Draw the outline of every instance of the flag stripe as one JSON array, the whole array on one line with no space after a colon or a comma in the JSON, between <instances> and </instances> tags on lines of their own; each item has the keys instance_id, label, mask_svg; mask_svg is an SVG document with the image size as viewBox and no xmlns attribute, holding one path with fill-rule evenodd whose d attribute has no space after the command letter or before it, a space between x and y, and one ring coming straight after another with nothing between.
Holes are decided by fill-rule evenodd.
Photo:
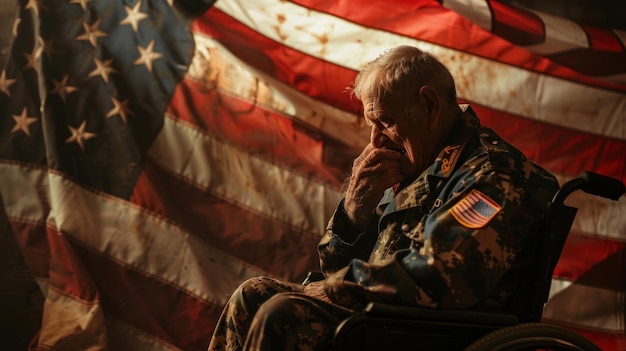
<instances>
[{"instance_id":1,"label":"flag stripe","mask_svg":"<svg viewBox=\"0 0 626 351\"><path fill-rule=\"evenodd\" d=\"M357 147L350 147L333 139L333 135L329 136L321 130L314 130L307 125L303 125L298 118L291 118L259 105L257 101L248 101L221 90L215 90L211 93L202 92L207 87L186 79L181 85L174 96L170 110L171 116L219 138L225 142L245 150L255 150L255 155L281 167L293 169L305 176L338 188L351 165L350 159L357 151ZM326 129L333 129L333 134L347 130L340 123L334 124L326 123ZM198 106L208 106L207 110L188 110L188 101L201 102ZM362 138L359 144L364 144L366 139Z\"/></svg>"},{"instance_id":2,"label":"flag stripe","mask_svg":"<svg viewBox=\"0 0 626 351\"><path fill-rule=\"evenodd\" d=\"M494 21L492 33L508 39L519 45L526 46L541 43L545 40L545 27L540 17L533 12L517 7L512 7L496 1L489 2L493 10L494 16Z\"/></svg>"},{"instance_id":3,"label":"flag stripe","mask_svg":"<svg viewBox=\"0 0 626 351\"><path fill-rule=\"evenodd\" d=\"M533 52L544 55L554 61L582 73L600 78L604 80L625 83L624 75L626 67L623 63L626 59L625 42L620 34L621 30L593 27L562 18L517 6L512 6L499 1L485 0L449 0L441 2L444 6L456 12L473 23L488 31L513 43Z\"/></svg>"},{"instance_id":4,"label":"flag stripe","mask_svg":"<svg viewBox=\"0 0 626 351\"><path fill-rule=\"evenodd\" d=\"M149 152L154 163L200 188L209 191L212 195L252 211L263 213L274 219L311 233L323 233L327 221L340 197L339 192L334 189L330 189L314 179L308 179L292 170L279 168L274 165L223 142L210 135L204 135L197 130L172 118L166 118L163 131L154 142ZM280 191L265 192L266 188L275 189L280 185ZM285 204L299 204L300 206L286 207Z\"/></svg>"},{"instance_id":5,"label":"flag stripe","mask_svg":"<svg viewBox=\"0 0 626 351\"><path fill-rule=\"evenodd\" d=\"M152 275L146 275L89 248L79 241L68 236L59 235L55 229L48 227L48 235L52 244L52 254L55 259L53 268L50 272L55 287L43 291L49 295L51 301L45 306L52 305L46 313L55 316L59 309L63 310L83 306L88 309L99 308L100 301L107 306L107 313L112 316L159 339L176 345L191 346L200 351L205 348L224 301L217 303L208 303L199 299L187 291ZM54 327L56 321L52 320L40 337L42 344L56 345L59 335L71 334ZM60 255L56 248L66 240L70 240L73 253ZM83 267L90 275L76 274L77 261L69 259L71 257L80 258L78 267ZM225 279L214 275L204 275L202 279L212 281ZM14 219L10 222L17 228L19 221ZM191 264L182 267L183 272L190 269ZM97 292L97 296L84 295ZM45 277L38 276L39 280L46 280ZM86 289L91 283L94 288ZM74 274L61 274L64 272L71 272ZM75 306L70 308L61 306Z\"/></svg>"},{"instance_id":6,"label":"flag stripe","mask_svg":"<svg viewBox=\"0 0 626 351\"><path fill-rule=\"evenodd\" d=\"M449 67L456 78L460 97L469 101L490 101L492 109L551 123L565 127L624 140L626 136L626 125L616 117L626 113L626 98L620 93L534 72L444 47L359 26L331 16L310 11L300 16L295 13L290 13L289 19L281 24L296 34L287 42L280 39L261 18L253 23L246 20L251 17L265 15L253 11L255 4L237 9L234 5L237 0L224 5L218 5L222 9L227 6L236 20L244 21L246 27L213 9L208 12L204 19L215 25L226 25L232 35L245 36L240 30L250 31L247 26L251 26L265 35L266 39L262 40L257 36L249 42L266 57L271 57L278 71L281 67L288 67L293 80L285 82L298 87L297 80L302 77L314 91L302 91L315 97L317 84L308 80L309 76L326 77L326 68L337 71L336 65L342 65L351 70L356 70L372 57L372 52L378 54L388 47L399 44L415 44L434 53ZM367 32L368 40L363 39L359 49L355 48L352 56L342 60L320 54L321 44L296 38L299 31L293 27L317 21L339 22L331 28L347 26L354 34L349 36L358 42L363 30ZM275 46L277 41L297 50L286 55L272 55L273 50L265 49ZM330 47L333 42L342 43L339 39L335 41L330 39L322 48L330 52L346 50L346 47ZM343 86L328 90L333 97L343 90ZM354 102L347 99L342 105L347 111ZM490 84L479 84L486 76L491 77ZM563 99L571 96L577 96L565 105ZM330 61L333 67L323 64ZM330 99L321 99L329 104ZM280 2L286 6L294 4ZM343 81L340 75L338 81Z\"/></svg>"},{"instance_id":7,"label":"flag stripe","mask_svg":"<svg viewBox=\"0 0 626 351\"><path fill-rule=\"evenodd\" d=\"M549 122L545 123L502 112L479 104L471 105L480 117L481 123L495 130L499 135L524 152L528 158L553 172L572 177L576 176L583 170L591 171L618 178L626 181L626 142L622 139L609 138L604 135L596 135L589 133L582 133L573 129L564 127L556 127ZM574 151L577 157L571 156ZM596 156L602 154L602 159Z\"/></svg>"},{"instance_id":8,"label":"flag stripe","mask_svg":"<svg viewBox=\"0 0 626 351\"><path fill-rule=\"evenodd\" d=\"M601 350L626 350L626 335L620 332L608 333L600 330L594 329L586 329L578 328L571 324L567 326L572 330L580 334L593 342L600 347Z\"/></svg>"},{"instance_id":9,"label":"flag stripe","mask_svg":"<svg viewBox=\"0 0 626 351\"><path fill-rule=\"evenodd\" d=\"M581 279L585 273L589 272L595 266L601 263L611 256L621 252L626 249L626 243L622 241L609 240L595 236L593 237L572 232L569 235L563 250L563 253L554 271L554 277L573 280L572 281ZM623 288L626 281L620 281L619 276L612 279L606 279L590 281L587 279L586 284L607 289L611 288L616 291ZM619 274L619 272L609 270L605 275L612 275Z\"/></svg>"},{"instance_id":10,"label":"flag stripe","mask_svg":"<svg viewBox=\"0 0 626 351\"><path fill-rule=\"evenodd\" d=\"M57 174L49 172L48 179L51 191L49 200L55 209L54 215L47 219L48 226L64 233L71 233L72 238L80 241L82 245L108 256L113 260L125 265L127 269L138 271L185 290L207 302L219 304L235 289L241 279L258 275L263 272L248 266L239 259L228 256L203 243L200 238L188 234L175 225L160 217L154 216L129 203L101 194L97 194L86 190ZM32 173L47 173L44 171L3 164L0 168L0 174L9 175L15 180L12 184L13 189L28 189L38 186L27 181L40 178ZM28 205L39 200L31 197L18 200L13 198L5 198L7 215L14 219L24 219L18 207L13 207L12 203L22 203ZM217 271L224 272L224 277L218 281L205 279ZM136 247L150 247L150 251L136 251ZM96 232L101 235L89 235ZM3 195L6 187L2 186ZM22 174L23 180L18 180Z\"/></svg>"},{"instance_id":11,"label":"flag stripe","mask_svg":"<svg viewBox=\"0 0 626 351\"><path fill-rule=\"evenodd\" d=\"M99 304L94 301L84 301L51 287L47 292L42 322L42 327L38 337L38 348L46 350L81 349L100 349L99 345L106 344L106 333L103 313ZM83 334L77 334L75 330L81 330ZM83 284L82 289L86 289Z\"/></svg>"},{"instance_id":12,"label":"flag stripe","mask_svg":"<svg viewBox=\"0 0 626 351\"><path fill-rule=\"evenodd\" d=\"M553 124L524 118L473 103L474 109L478 112L484 124L491 127L517 147L527 153L530 159L556 172L575 176L583 169L594 171L611 176L621 177L625 168L626 141L608 138L595 134L583 133L567 127L558 127ZM236 74L232 80L219 80L215 83L202 82L196 87L187 80L183 83L186 99L175 99L173 103L180 112L175 113L188 119L206 119L209 112L189 111L178 105L184 105L184 101L214 101L213 90L218 87L219 99L230 99L230 96L252 103L261 104L262 96L275 97L275 93L259 94L260 98L241 94L242 89L233 85L236 81L242 86L254 86L257 79L261 79L267 87L267 91L274 91L280 88L281 83L267 76L261 77L253 75ZM325 122L318 127L320 132L333 138L338 138L342 135L353 135L359 137L344 141L350 145L365 145L368 140L367 128L362 124L355 123L361 119L354 115L346 114L340 118L326 118L334 113L323 114ZM203 77L211 74L223 76L245 69L245 64L229 57L222 57L224 49L205 38L198 42L198 51L202 51L205 45L212 47L211 57L218 61L229 62L228 66L217 64L211 65L203 64L204 69L195 70L192 77ZM299 123L314 127L318 125L310 122L306 117L312 115L309 110L302 108L294 102L291 107L286 103L267 103L252 112L260 115L274 111L287 117L297 119ZM568 156L573 148L578 150L580 156L570 161ZM592 119L578 120L578 125L585 129L585 122L594 123ZM229 114L220 114L220 118L233 118L233 124L238 123L239 117L235 119ZM193 123L212 127L215 123L189 121ZM594 155L604 154L601 163ZM341 150L333 149L327 154L335 154ZM302 101L302 104L315 104L309 101ZM568 162L562 162L563 158L568 158ZM337 161L338 165L348 163ZM196 66L196 58L191 67ZM266 100L275 101L267 97ZM317 106L324 104L317 102Z\"/></svg>"},{"instance_id":13,"label":"flag stripe","mask_svg":"<svg viewBox=\"0 0 626 351\"><path fill-rule=\"evenodd\" d=\"M625 44L620 39L617 35L615 31L602 29L586 25L581 25L584 29L589 35L590 43L590 47L593 49L603 51L622 52L626 51Z\"/></svg>"},{"instance_id":14,"label":"flag stripe","mask_svg":"<svg viewBox=\"0 0 626 351\"><path fill-rule=\"evenodd\" d=\"M335 6L335 4L318 0L297 0L291 2L353 22L364 27L355 33L368 30L368 39L363 41L363 45L383 43L379 52L398 44L396 40L390 41L388 46L376 35L380 32L369 29L378 29L395 39L397 34L401 37L400 42L408 44L418 44L428 50L438 54L442 48L449 48L485 58L490 58L517 67L577 81L585 84L609 87L623 91L626 87L607 83L575 72L565 66L559 65L531 54L528 47L512 46L509 39L503 40L468 21L463 17L473 14L475 9L484 16L488 13L485 9L493 5L489 0L483 6L475 1L469 6L456 3L458 14L433 3L428 4L419 1L411 2L394 2L393 7L382 3L378 4L361 0L350 1L351 6L358 6L362 11L355 11L349 6ZM356 37L349 32L334 42L342 43ZM320 18L331 26L335 23L332 19ZM381 20L380 11L384 11L385 17L393 20ZM446 65L458 65L463 62L449 62L445 60ZM255 30L262 31L260 27L266 27L263 22L258 27L252 26ZM279 41L283 44L293 47L290 42ZM338 47L335 51L338 55L343 51ZM267 23L269 29L277 23ZM450 7L452 2L446 1L445 6ZM293 15L288 9L281 12ZM463 35L450 35L451 32L465 34ZM347 57L353 61L360 58ZM260 16L268 15L263 13L256 13ZM365 57L365 62L372 57ZM313 11L310 16L316 16ZM216 7L221 8L219 2ZM435 44L432 48L429 43ZM314 49L310 52L319 52ZM442 55L444 60L446 55Z\"/></svg>"},{"instance_id":15,"label":"flag stripe","mask_svg":"<svg viewBox=\"0 0 626 351\"><path fill-rule=\"evenodd\" d=\"M108 317L107 320L107 329L109 336L109 350L140 350L163 351L168 351L181 350L180 348L156 338L150 334L122 322L116 319Z\"/></svg>"},{"instance_id":16,"label":"flag stripe","mask_svg":"<svg viewBox=\"0 0 626 351\"><path fill-rule=\"evenodd\" d=\"M162 279L163 275L149 276L131 269L126 264L121 264L82 245L79 241L75 240L74 247L81 260L91 273L91 277L100 292L102 304L107 307L107 312L115 318L135 328L143 331L159 339L187 350L205 350L213 330L215 321L221 312L222 303L208 303L195 297L193 293L172 285ZM217 285L224 277L215 275L214 273L196 277ZM187 270L191 270L194 263L189 262L181 268L181 276ZM208 261L211 256L200 256Z\"/></svg>"},{"instance_id":17,"label":"flag stripe","mask_svg":"<svg viewBox=\"0 0 626 351\"><path fill-rule=\"evenodd\" d=\"M622 196L618 201L614 201L605 199L578 191L569 196L566 202L567 205L572 206L578 209L576 217L572 226L572 231L580 235L584 235L601 239L614 240L619 242L624 240L624 228L626 228L626 216L622 215L626 212L626 197ZM559 177L560 184L563 184L571 178Z\"/></svg>"},{"instance_id":18,"label":"flag stripe","mask_svg":"<svg viewBox=\"0 0 626 351\"><path fill-rule=\"evenodd\" d=\"M48 278L48 274L50 266L50 250L47 235L47 229L44 222L36 222L19 218L10 221L14 235L21 249L21 252L30 270L35 277Z\"/></svg>"},{"instance_id":19,"label":"flag stripe","mask_svg":"<svg viewBox=\"0 0 626 351\"><path fill-rule=\"evenodd\" d=\"M486 30L493 31L497 23L494 23L494 19L493 12L497 10L496 7L500 3L493 3L489 1L481 0L441 0L441 4L447 8L457 13L463 14L463 18L467 19L472 23L477 25Z\"/></svg>"},{"instance_id":20,"label":"flag stripe","mask_svg":"<svg viewBox=\"0 0 626 351\"><path fill-rule=\"evenodd\" d=\"M232 262L233 268L243 264L252 266L259 270L259 274L276 276L291 281L301 281L308 271L319 268L316 246L319 241L319 234L311 233L272 218L271 214L253 211L238 206L183 181L175 175L164 171L148 161L140 177L131 201L136 204L167 218L192 232L201 232L203 242L235 258L245 252L245 262ZM274 208L274 212L280 212L284 208ZM278 184L275 191L283 191ZM289 204L282 204L281 207L289 207ZM287 266L283 262L294 262ZM222 303L229 296L224 295ZM255 186L262 187L262 183Z\"/></svg>"},{"instance_id":21,"label":"flag stripe","mask_svg":"<svg viewBox=\"0 0 626 351\"><path fill-rule=\"evenodd\" d=\"M306 64L292 63L300 68L294 71L299 75L292 78L277 79L265 72L273 72L272 68L267 68L263 71L250 66L234 55L216 40L200 34L195 34L196 50L186 79L172 102L176 109L182 109L185 113L172 113L178 116L184 115L189 107L182 106L212 94L214 90L240 97L265 109L291 117L296 117L300 123L323 133L347 145L361 149L365 140L369 139L369 128L353 113L359 110L357 101L353 101L346 89L348 82L355 77L356 72L342 68L334 69L326 64L316 60L307 62L307 58L295 53L297 59L302 58ZM305 94L284 83L284 81L293 82L295 79L301 81L300 86L306 86ZM319 91L328 91L328 104L322 104L312 97L319 95ZM184 89L191 79L204 87L200 90L194 86ZM346 112L332 105L333 102L339 102L341 97L341 106L348 106ZM180 99L180 89L193 96L187 97L192 100ZM306 67L310 63L324 66L324 72L318 72L314 66ZM328 74L333 77L332 81L325 79L323 73ZM257 55L252 61L261 62ZM302 73L308 71L310 76L305 77ZM277 74L290 71L277 71Z\"/></svg>"},{"instance_id":22,"label":"flag stripe","mask_svg":"<svg viewBox=\"0 0 626 351\"><path fill-rule=\"evenodd\" d=\"M533 11L541 20L544 24L545 28L545 41L541 44L533 46L529 49L539 54L548 55L560 51L583 47L588 47L588 42L587 35L583 29L576 23L566 19L535 11Z\"/></svg>"},{"instance_id":23,"label":"flag stripe","mask_svg":"<svg viewBox=\"0 0 626 351\"><path fill-rule=\"evenodd\" d=\"M567 288L552 296L543 313L543 320L560 324L584 326L598 330L602 330L612 332L616 332L624 329L623 320L619 319L622 312L620 305L620 296L621 292L616 292L612 290L587 286L583 284L569 284ZM553 284L558 284L556 280Z\"/></svg>"}]
</instances>

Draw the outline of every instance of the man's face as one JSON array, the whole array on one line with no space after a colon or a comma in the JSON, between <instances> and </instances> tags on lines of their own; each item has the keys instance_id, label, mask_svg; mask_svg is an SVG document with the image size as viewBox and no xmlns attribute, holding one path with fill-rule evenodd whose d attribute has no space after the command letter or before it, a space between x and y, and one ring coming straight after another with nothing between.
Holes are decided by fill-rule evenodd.
<instances>
[{"instance_id":1,"label":"man's face","mask_svg":"<svg viewBox=\"0 0 626 351\"><path fill-rule=\"evenodd\" d=\"M401 169L402 173L408 178L416 178L423 170L428 165L424 164L428 161L425 157L425 141L427 137L428 129L426 118L421 118L424 116L408 116L403 109L397 109L389 108L385 110L379 109L376 112L368 106L376 106L376 104L365 102L364 107L366 121L371 125L371 144L377 148L385 148L397 150L402 153L400 161Z\"/></svg>"}]
</instances>

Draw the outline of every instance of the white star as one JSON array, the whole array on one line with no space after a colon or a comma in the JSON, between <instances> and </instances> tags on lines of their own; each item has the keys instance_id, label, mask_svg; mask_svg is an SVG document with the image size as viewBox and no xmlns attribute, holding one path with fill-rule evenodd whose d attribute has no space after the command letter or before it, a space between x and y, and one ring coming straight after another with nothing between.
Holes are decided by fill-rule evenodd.
<instances>
[{"instance_id":1,"label":"white star","mask_svg":"<svg viewBox=\"0 0 626 351\"><path fill-rule=\"evenodd\" d=\"M138 1L136 5L132 9L125 5L125 10L128 16L119 23L122 24L130 24L132 27L134 32L137 32L139 22L149 16L148 15L140 11L141 1Z\"/></svg>"},{"instance_id":2,"label":"white star","mask_svg":"<svg viewBox=\"0 0 626 351\"><path fill-rule=\"evenodd\" d=\"M96 47L98 38L102 37L106 37L108 34L102 31L98 28L100 24L101 20L98 20L91 26L84 22L83 26L85 30L85 33L75 38L78 40L86 40L90 42L92 46Z\"/></svg>"},{"instance_id":3,"label":"white star","mask_svg":"<svg viewBox=\"0 0 626 351\"><path fill-rule=\"evenodd\" d=\"M77 90L77 88L72 86L67 85L68 76L66 75L61 82L54 79L53 78L53 82L55 86L50 92L52 94L58 94L65 103L66 101L67 94L71 93Z\"/></svg>"},{"instance_id":4,"label":"white star","mask_svg":"<svg viewBox=\"0 0 626 351\"><path fill-rule=\"evenodd\" d=\"M95 63L97 67L93 71L89 73L88 77L92 77L100 75L103 79L104 81L108 83L109 79L109 75L112 73L117 73L114 69L110 67L112 60L108 60L104 62L104 63L97 58L94 58L94 63Z\"/></svg>"},{"instance_id":5,"label":"white star","mask_svg":"<svg viewBox=\"0 0 626 351\"><path fill-rule=\"evenodd\" d=\"M42 47L37 47L36 43L35 45L32 52L33 53L23 53L26 57L27 61L26 65L24 67L25 70L31 68L35 70L36 71L38 71L37 59L40 57L42 51Z\"/></svg>"},{"instance_id":6,"label":"white star","mask_svg":"<svg viewBox=\"0 0 626 351\"><path fill-rule=\"evenodd\" d=\"M83 151L84 149L84 142L92 138L96 137L96 134L88 132L85 132L86 121L82 121L82 122L78 129L68 125L69 130L73 134L64 142L67 143L76 142Z\"/></svg>"},{"instance_id":7,"label":"white star","mask_svg":"<svg viewBox=\"0 0 626 351\"><path fill-rule=\"evenodd\" d=\"M54 50L53 47L54 39L49 40L47 41L42 38L43 37L39 37L38 40L40 44L41 52L43 52L49 59L52 55Z\"/></svg>"},{"instance_id":8,"label":"white star","mask_svg":"<svg viewBox=\"0 0 626 351\"><path fill-rule=\"evenodd\" d=\"M37 118L27 116L27 110L25 106L20 116L14 115L12 116L16 123L11 132L12 133L22 130L26 135L30 136L29 125L37 121Z\"/></svg>"},{"instance_id":9,"label":"white star","mask_svg":"<svg viewBox=\"0 0 626 351\"><path fill-rule=\"evenodd\" d=\"M83 10L86 10L87 8L87 3L93 1L91 0L71 0L70 3L76 3L80 4Z\"/></svg>"},{"instance_id":10,"label":"white star","mask_svg":"<svg viewBox=\"0 0 626 351\"><path fill-rule=\"evenodd\" d=\"M113 102L114 106L114 108L110 110L106 116L108 118L112 117L116 115L120 115L121 118L125 124L127 123L127 119L128 115L132 115L133 113L129 110L127 106L128 100L125 100L121 102L114 97L111 97L111 101Z\"/></svg>"},{"instance_id":11,"label":"white star","mask_svg":"<svg viewBox=\"0 0 626 351\"><path fill-rule=\"evenodd\" d=\"M157 52L153 52L154 46L154 40L151 40L147 48L144 48L138 45L137 47L140 52L140 56L133 64L138 65L144 64L147 68L149 72L152 72L152 65L153 61L162 57L163 55Z\"/></svg>"},{"instance_id":12,"label":"white star","mask_svg":"<svg viewBox=\"0 0 626 351\"><path fill-rule=\"evenodd\" d=\"M7 79L6 76L6 70L3 70L0 76L0 91L11 97L11 94L9 88L16 80L14 79Z\"/></svg>"}]
</instances>

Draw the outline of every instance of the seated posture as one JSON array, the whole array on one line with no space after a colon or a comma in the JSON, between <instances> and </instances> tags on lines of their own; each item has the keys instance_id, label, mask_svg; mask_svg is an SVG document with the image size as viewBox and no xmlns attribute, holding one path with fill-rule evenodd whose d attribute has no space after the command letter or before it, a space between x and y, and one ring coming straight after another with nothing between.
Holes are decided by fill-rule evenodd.
<instances>
[{"instance_id":1,"label":"seated posture","mask_svg":"<svg viewBox=\"0 0 626 351\"><path fill-rule=\"evenodd\" d=\"M531 279L542 216L559 185L554 177L535 164L491 130L482 125L470 106L457 104L454 80L447 68L431 55L415 47L401 46L389 50L364 68L355 80L352 94L362 102L364 118L371 127L371 141L356 159L342 199L330 221L318 247L321 267L326 279L303 286L264 277L249 279L236 290L222 313L208 350L328 350L336 326L342 320L371 301L436 309L466 309L515 313L523 320L524 306L524 287Z\"/></svg>"}]
</instances>

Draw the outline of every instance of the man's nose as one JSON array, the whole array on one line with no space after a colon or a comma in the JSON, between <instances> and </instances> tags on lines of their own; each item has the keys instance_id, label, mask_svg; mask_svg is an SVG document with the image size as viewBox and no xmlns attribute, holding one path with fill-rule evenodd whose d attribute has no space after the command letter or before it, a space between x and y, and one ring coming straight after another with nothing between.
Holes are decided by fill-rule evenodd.
<instances>
[{"instance_id":1,"label":"man's nose","mask_svg":"<svg viewBox=\"0 0 626 351\"><path fill-rule=\"evenodd\" d=\"M380 148L386 140L387 136L383 133L383 129L377 124L379 123L374 123L371 130L370 141L371 144L376 148Z\"/></svg>"}]
</instances>

